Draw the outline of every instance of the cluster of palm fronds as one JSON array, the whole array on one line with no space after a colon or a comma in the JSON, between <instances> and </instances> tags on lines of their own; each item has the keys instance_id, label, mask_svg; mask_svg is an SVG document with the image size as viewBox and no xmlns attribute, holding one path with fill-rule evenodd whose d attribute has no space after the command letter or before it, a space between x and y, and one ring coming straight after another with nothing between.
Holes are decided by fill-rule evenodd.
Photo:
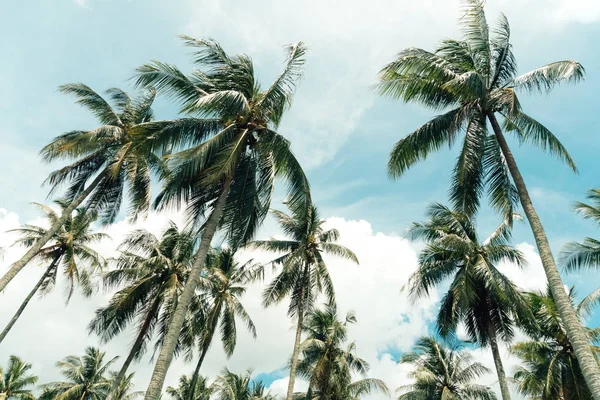
<instances>
[{"instance_id":1,"label":"cluster of palm fronds","mask_svg":"<svg viewBox=\"0 0 600 400\"><path fill-rule=\"evenodd\" d=\"M345 348L346 324L354 322L354 316L338 321L333 283L328 271L325 254L358 263L357 255L337 242L340 232L326 227L312 201L309 182L285 137L277 131L302 73L307 48L300 42L286 47L287 58L282 72L268 88L259 85L252 60L246 54L230 55L215 40L182 39L192 50L193 71L187 75L174 65L155 61L137 68L133 81L141 93L136 99L119 89L109 89L104 97L82 83L61 86L100 121L96 129L71 131L58 136L40 151L44 161L70 160L68 164L48 175L52 193L66 187L56 210L40 205L49 222L46 228L28 225L16 230L27 252L0 277L0 292L33 258L45 264L46 269L0 335L1 344L35 294L51 291L62 271L67 281L67 303L76 289L89 296L97 280L113 294L108 304L98 309L88 328L105 343L128 330L135 330L135 339L119 371L106 378L108 365L99 349L88 349L84 358L69 357L58 364L68 381L43 385L44 399L124 398L130 395L130 366L154 346L154 370L144 398L158 400L170 365L176 355L197 362L193 373L167 392L176 398L217 398L227 400L269 397L261 384L227 371L211 386L199 373L216 333L229 357L235 350L239 322L254 336L256 329L241 300L249 284L263 278L266 265L240 261L235 253L241 248L277 253L269 265L277 272L262 294L264 307L289 299L289 314L297 323L286 400L296 397L324 400L358 399L374 390L388 391L380 380L364 377L369 365L355 354L353 344ZM445 40L433 51L406 49L380 71L378 89L380 94L444 112L397 142L389 159L389 173L395 179L445 145L461 144L449 191L450 208L436 203L428 209L428 221L410 226L409 237L426 242L408 286L409 296L414 302L451 279L437 316L438 335L452 338L463 324L469 341L491 349L503 400L510 399L509 381L501 359L500 343L511 343L518 328L527 333L532 340L514 345L512 351L524 361L514 377L520 392L534 399L600 399L600 371L596 346L597 331L585 328L582 319L600 297L600 292L592 293L576 307L566 291L547 238L505 134L512 134L519 142L537 145L576 169L573 159L551 131L522 110L518 92L548 92L561 83L581 81L585 69L573 60L555 62L518 76L507 19L502 15L496 29L489 29L482 0L464 0L461 40ZM413 384L401 387L401 399L493 399L489 387L471 383L489 371L455 346L447 348L431 338L425 338L400 361L414 365ZM120 245L118 258L107 261L90 246L107 236L91 231L94 221L106 226L116 220L127 197L129 220L143 219L149 210L175 209L186 213L185 228L172 223L158 236L143 230L131 232ZM524 293L502 273L501 263L525 266L524 255L509 242L519 206L530 224L548 282L548 293ZM567 245L562 262L567 271L600 265L600 242L591 238ZM254 240L271 206L273 191L283 180L290 214L273 211L286 239ZM26 373L29 366L14 357L3 377L0 399L31 396L21 388L36 382ZM480 240L475 227L484 193L504 222L485 240ZM180 115L172 120L156 120L152 107L157 93L178 104ZM600 192L592 191L593 205L579 204L577 210L587 218L600 220ZM310 382L306 393L293 392L297 374ZM6 389L19 369L25 371L14 389ZM325 310L315 310L320 295L328 304ZM225 249L212 247L216 237L228 244ZM150 193L154 179L162 186L158 193Z\"/></svg>"}]
</instances>

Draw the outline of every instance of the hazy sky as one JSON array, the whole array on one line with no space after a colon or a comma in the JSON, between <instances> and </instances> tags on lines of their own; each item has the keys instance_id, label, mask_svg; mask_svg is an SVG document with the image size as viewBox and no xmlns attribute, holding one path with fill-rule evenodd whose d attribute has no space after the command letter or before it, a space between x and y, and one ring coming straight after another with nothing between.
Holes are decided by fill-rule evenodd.
<instances>
[{"instance_id":1,"label":"hazy sky","mask_svg":"<svg viewBox=\"0 0 600 400\"><path fill-rule=\"evenodd\" d=\"M351 328L350 337L357 342L358 353L372 364L371 376L384 378L393 388L405 382L406 367L396 366L394 359L430 329L438 296L412 307L400 289L415 267L418 247L399 237L411 221L422 219L427 203L445 200L455 151L445 150L414 168L400 180L392 183L386 175L387 156L396 141L435 115L427 109L375 97L371 89L379 69L404 47L432 48L438 40L458 36L457 20L460 14L458 1L441 0L319 1L160 1L62 0L54 1L7 2L1 7L0 44L4 54L0 68L0 117L2 121L0 151L0 232L40 218L30 201L46 202L46 188L40 187L51 167L41 163L36 152L53 137L68 130L91 128L96 123L89 113L55 90L61 83L82 82L99 91L116 86L133 91L129 79L137 66L152 59L174 63L189 71L188 52L176 35L216 38L229 53L244 52L252 57L261 80L267 84L276 76L283 63L282 45L301 40L310 47L306 69L291 111L287 114L279 131L289 138L313 185L313 196L323 216L342 231L342 242L358 252L361 267L331 261L341 311L356 309L359 323ZM577 59L587 70L586 81L580 85L560 87L548 96L520 96L524 108L559 136L579 166L579 175L533 147L516 148L515 154L556 253L566 241L598 235L596 227L571 213L572 202L583 199L586 189L598 186L597 94L600 89L600 57L595 50L600 36L600 3L593 0L489 0L488 21L494 24L501 9L510 19L514 49L521 72L560 59ZM58 378L53 362L70 354L82 354L86 344L97 344L95 337L88 337L85 328L95 308L107 301L108 294L99 294L90 299L77 298L65 309L61 290L32 303L0 349L0 366L13 353L33 363L43 382ZM228 366L238 373L252 366L279 394L286 386L283 367L293 344L292 324L285 316L285 305L264 311L260 307L258 285L245 298L259 331L256 342L244 333ZM541 289L546 285L527 224L517 227L515 237L531 263L525 271L505 270L522 286ZM4 324L42 271L31 265L0 296L0 324ZM214 376L226 363L219 343L214 344L203 373ZM131 226L124 220L106 229L114 241L100 245L108 255ZM583 295L600 286L595 275L565 277ZM131 337L124 336L104 347L111 355L126 355ZM157 118L175 118L175 107L160 97L156 106ZM167 217L154 215L138 225L160 233ZM499 222L496 216L486 211L480 217L482 237ZM143 389L152 367L145 362L135 366L139 389ZM180 374L192 372L193 366L177 361L167 380L173 385ZM23 250L10 248L0 270L19 256ZM261 235L278 234L272 221L268 221ZM492 367L491 358L485 350L475 353ZM2 235L0 246L11 244L10 235Z\"/></svg>"}]
</instances>

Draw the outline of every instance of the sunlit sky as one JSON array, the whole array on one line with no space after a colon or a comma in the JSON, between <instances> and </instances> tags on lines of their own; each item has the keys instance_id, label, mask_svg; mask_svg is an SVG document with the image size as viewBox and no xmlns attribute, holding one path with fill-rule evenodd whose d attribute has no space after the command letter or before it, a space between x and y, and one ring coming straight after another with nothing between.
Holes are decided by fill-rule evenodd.
<instances>
[{"instance_id":1,"label":"sunlit sky","mask_svg":"<svg viewBox=\"0 0 600 400\"><path fill-rule=\"evenodd\" d=\"M259 76L266 86L277 74L284 59L282 46L302 39L309 47L305 75L299 86L293 106L279 130L289 138L312 183L314 200L331 224L340 228L344 244L354 243L361 258L361 271L343 272L347 267L335 262L341 309L365 310L362 320L373 319L369 327L361 327L361 313L353 338L373 366L371 374L386 377L392 389L403 382L405 371L392 361L431 327L436 298L414 310L408 305L399 288L414 269L417 246L399 237L410 222L422 219L427 203L445 200L456 149L445 150L410 170L401 180L391 182L386 173L387 158L394 143L433 116L433 111L377 97L372 90L377 71L404 47L432 48L438 40L458 36L459 1L438 0L324 1L156 1L66 0L58 1L7 2L1 6L0 43L3 55L0 65L0 183L0 232L40 217L30 202L46 202L47 188L40 186L52 167L42 164L36 152L53 137L68 130L94 127L93 117L55 89L67 82L82 82L99 91L116 86L133 92L131 80L135 67L154 59L176 64L189 72L188 52L176 35L216 38L229 53L245 52L253 58ZM560 59L577 59L588 71L584 83L556 88L550 95L520 95L523 108L558 135L579 167L578 175L542 151L510 141L556 254L565 242L600 235L597 227L572 213L572 203L583 200L587 189L600 186L597 94L600 90L600 57L596 51L600 33L600 4L592 0L488 0L488 21L493 25L500 9L508 16L520 72ZM31 361L44 382L59 377L51 364L68 354L82 354L85 345L98 343L84 331L90 315L109 295L101 294L91 300L79 299L64 310L60 290L43 300L34 301L0 350L0 365L13 353ZM285 372L281 371L292 345L291 322L285 319L285 307L262 313L256 299L251 299L264 329L257 342L244 337L239 346L244 347L227 364L238 372L252 366L279 394L285 386ZM531 270L512 272L518 284L541 289L545 285L528 226L524 223L515 229L515 240L527 253ZM31 265L0 298L0 324L4 324L41 271ZM581 296L600 286L595 274L564 276L568 285L576 284ZM214 344L214 358L209 358L205 373L214 376L225 363L219 344ZM155 108L158 119L175 118L177 108L160 96ZM485 208L479 218L483 237L499 222L496 216ZM111 355L126 355L128 337L105 347ZM151 368L144 359L135 382L143 389ZM179 362L169 376L169 384L194 367ZM132 227L123 221L106 230L118 238ZM159 231L167 220L155 217L140 226ZM273 221L267 221L261 235L278 234ZM11 248L0 270L23 251ZM371 282L360 298L351 294L365 281ZM600 317L593 317L589 323L600 323ZM8 236L0 244L10 244Z\"/></svg>"}]
</instances>

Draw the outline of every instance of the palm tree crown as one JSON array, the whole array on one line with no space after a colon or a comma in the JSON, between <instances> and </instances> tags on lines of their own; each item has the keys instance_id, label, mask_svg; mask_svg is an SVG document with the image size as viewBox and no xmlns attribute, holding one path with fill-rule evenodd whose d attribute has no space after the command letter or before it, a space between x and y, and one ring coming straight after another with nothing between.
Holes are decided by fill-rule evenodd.
<instances>
[{"instance_id":1,"label":"palm tree crown","mask_svg":"<svg viewBox=\"0 0 600 400\"><path fill-rule=\"evenodd\" d=\"M35 400L35 397L32 392L32 386L36 384L38 378L30 373L32 366L31 364L25 362L16 356L10 355L8 366L4 369L0 367L0 400Z\"/></svg>"},{"instance_id":2,"label":"palm tree crown","mask_svg":"<svg viewBox=\"0 0 600 400\"><path fill-rule=\"evenodd\" d=\"M561 255L561 263L564 268L569 271L575 271L587 268L596 268L600 267L600 241L587 236L582 243L572 242L566 244ZM596 223L600 223L600 189L590 189L587 198L592 202L589 204L578 202L575 206L575 211L586 219L591 220Z\"/></svg>"},{"instance_id":3,"label":"palm tree crown","mask_svg":"<svg viewBox=\"0 0 600 400\"><path fill-rule=\"evenodd\" d=\"M266 389L264 384L260 381L253 381L251 378L251 371L249 370L242 374L236 374L225 368L221 373L214 383L217 400L274 400L275 398Z\"/></svg>"},{"instance_id":4,"label":"palm tree crown","mask_svg":"<svg viewBox=\"0 0 600 400\"><path fill-rule=\"evenodd\" d=\"M166 393L174 400L188 400L192 397L192 400L210 400L215 390L214 386L208 384L208 381L206 377L197 377L195 387L192 396L191 385L193 378L184 375L179 378L179 383L177 388L169 387L166 389Z\"/></svg>"},{"instance_id":5,"label":"palm tree crown","mask_svg":"<svg viewBox=\"0 0 600 400\"><path fill-rule=\"evenodd\" d=\"M52 268L46 272L44 281L40 289L42 293L46 293L54 287L60 268L68 281L67 300L68 303L77 285L85 296L90 296L93 292L92 275L106 266L106 261L99 253L88 246L110 237L106 233L92 232L92 224L97 220L97 214L93 211L89 211L83 208L78 208L52 236L51 242L39 251L37 258L44 263L52 264ZM30 247L40 239L46 233L48 229L38 226L26 224L22 227L11 231L17 233L21 236L14 244ZM50 207L35 203L44 214L51 226L60 218L60 214ZM65 199L55 201L62 211L70 205Z\"/></svg>"},{"instance_id":6,"label":"palm tree crown","mask_svg":"<svg viewBox=\"0 0 600 400\"><path fill-rule=\"evenodd\" d=\"M514 323L532 317L526 301L515 285L496 268L501 261L511 262L521 267L526 263L521 252L510 245L512 219L507 219L484 241L480 243L475 227L474 219L465 213L453 211L439 204L435 204L429 207L428 214L430 220L424 223L413 223L408 234L414 239L423 239L428 246L420 253L418 267L409 280L411 298L415 299L428 294L432 288L442 283L448 278L453 278L450 286L442 300L437 319L437 327L440 334L445 337L455 333L459 323L464 323L471 340L491 348L504 400L510 400L510 393L498 346L497 336L506 341L512 340Z\"/></svg>"},{"instance_id":7,"label":"palm tree crown","mask_svg":"<svg viewBox=\"0 0 600 400\"><path fill-rule=\"evenodd\" d=\"M518 368L514 375L515 380L518 384L519 392L525 396L542 400L559 400L563 399L584 400L592 399L591 393L585 381L578 361L574 354L572 345L569 340L552 295L548 289L545 293L528 292L528 300L535 316L535 323L526 327L531 340L518 343L512 346L511 351L521 359L522 364ZM600 300L600 288L584 298L575 308L582 319L587 317ZM592 350L600 362L600 350L597 346L600 342L600 328L586 330ZM576 293L572 287L569 291L569 297L573 303Z\"/></svg>"},{"instance_id":8,"label":"palm tree crown","mask_svg":"<svg viewBox=\"0 0 600 400\"><path fill-rule=\"evenodd\" d=\"M431 337L423 337L417 343L413 351L403 354L399 362L412 365L414 368L409 375L415 382L398 388L399 400L435 400L439 399L458 400L495 400L496 396L489 387L472 383L472 382L489 373L489 369L480 363L474 362L472 356L467 352L460 349L460 345L456 344L448 348Z\"/></svg>"},{"instance_id":9,"label":"palm tree crown","mask_svg":"<svg viewBox=\"0 0 600 400\"><path fill-rule=\"evenodd\" d=\"M355 354L355 343L350 343L347 347L343 347L347 338L347 325L356 322L356 318L353 312L347 313L346 318L342 321L338 319L337 306L329 304L322 310L315 310L308 314L304 329L307 336L301 345L302 358L298 364L298 374L309 381L309 388L306 394L306 399L330 400L334 399L343 400L357 399L378 390L386 394L388 390L385 384L379 379L365 378L353 382L353 378L356 374L365 375L369 369L368 363Z\"/></svg>"},{"instance_id":10,"label":"palm tree crown","mask_svg":"<svg viewBox=\"0 0 600 400\"><path fill-rule=\"evenodd\" d=\"M116 361L117 357L107 361L105 359L105 353L93 347L87 347L83 357L69 356L56 364L62 374L67 380L48 383L42 386L43 392L39 399L46 400L103 400L106 396L110 388L111 383L107 375L109 367Z\"/></svg>"},{"instance_id":11,"label":"palm tree crown","mask_svg":"<svg viewBox=\"0 0 600 400\"><path fill-rule=\"evenodd\" d=\"M414 164L447 144L452 145L458 141L460 132L465 132L453 176L450 194L453 207L469 214L476 213L482 192L486 187L492 205L507 216L511 216L518 199L518 194L512 183L505 159L494 134L488 134L486 119L497 112L503 117L505 131L513 132L521 143L530 142L561 158L575 171L575 164L558 139L544 126L523 111L516 91L542 92L550 90L561 82L577 82L583 78L584 69L578 62L570 60L555 62L519 76L510 41L510 27L507 19L502 13L497 27L491 31L487 23L482 0L464 0L464 15L460 21L463 35L461 40L443 40L433 52L415 48L402 50L396 59L381 70L378 90L384 95L410 102L415 102L436 110L451 108L396 143L388 163L390 176L399 177Z\"/></svg>"},{"instance_id":12,"label":"palm tree crown","mask_svg":"<svg viewBox=\"0 0 600 400\"><path fill-rule=\"evenodd\" d=\"M196 235L189 229L181 230L171 221L159 238L146 230L135 230L126 237L119 247L121 253L116 262L117 268L105 274L103 280L106 288L123 287L113 295L108 305L97 310L94 318L89 325L89 331L97 333L104 342L109 341L135 322L136 326L136 338L119 374L114 381L111 392L116 390L132 361L138 360L144 353L155 332L158 332L157 347L162 343L171 317L193 263L197 242Z\"/></svg>"}]
</instances>

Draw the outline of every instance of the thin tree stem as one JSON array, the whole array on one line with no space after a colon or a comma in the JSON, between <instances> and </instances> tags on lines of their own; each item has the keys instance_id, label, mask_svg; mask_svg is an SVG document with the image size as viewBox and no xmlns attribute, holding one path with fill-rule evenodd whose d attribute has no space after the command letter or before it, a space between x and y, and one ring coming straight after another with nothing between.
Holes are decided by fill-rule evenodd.
<instances>
[{"instance_id":1,"label":"thin tree stem","mask_svg":"<svg viewBox=\"0 0 600 400\"><path fill-rule=\"evenodd\" d=\"M12 318L0 334L0 344L3 341L9 332L20 317L22 313L27 306L29 302L37 292L51 272L56 266L62 255L62 253L58 253L55 257L42 276L24 300Z\"/></svg>"},{"instance_id":2,"label":"thin tree stem","mask_svg":"<svg viewBox=\"0 0 600 400\"><path fill-rule=\"evenodd\" d=\"M153 319L155 319L156 315L161 303L161 299L160 295L157 295L151 307L147 312L145 320L127 357L118 374L112 383L111 388L106 400L112 400L125 376L130 365L139 352L143 344L143 343Z\"/></svg>"},{"instance_id":3,"label":"thin tree stem","mask_svg":"<svg viewBox=\"0 0 600 400\"><path fill-rule=\"evenodd\" d=\"M290 373L286 398L286 400L292 400L295 382L296 373L299 354L304 313L304 305L306 293L306 279L309 267L306 265L303 275L301 292L298 301L298 316L294 346L290 366Z\"/></svg>"},{"instance_id":4,"label":"thin tree stem","mask_svg":"<svg viewBox=\"0 0 600 400\"><path fill-rule=\"evenodd\" d=\"M193 374L192 379L190 383L190 391L189 400L193 400L195 395L196 384L198 380L199 376L199 372L212 341L217 325L222 303L220 301L214 313L212 313L211 317L209 330L206 337L202 341L202 346L201 353L200 357Z\"/></svg>"},{"instance_id":5,"label":"thin tree stem","mask_svg":"<svg viewBox=\"0 0 600 400\"><path fill-rule=\"evenodd\" d=\"M550 288L551 292L556 303L559 314L562 320L570 342L573 347L586 382L595 400L600 400L600 368L590 347L589 341L579 318L573 307L565 290L564 285L554 259L545 231L529 195L526 185L508 145L498 122L493 113L489 113L488 117L493 128L497 140L501 149L518 192L523 209L531 227Z\"/></svg>"},{"instance_id":6,"label":"thin tree stem","mask_svg":"<svg viewBox=\"0 0 600 400\"><path fill-rule=\"evenodd\" d=\"M499 349L496 332L492 323L488 318L488 332L492 353L497 374L500 387L501 393L503 400L511 400L510 389L509 391L508 383L502 361Z\"/></svg>"},{"instance_id":7,"label":"thin tree stem","mask_svg":"<svg viewBox=\"0 0 600 400\"><path fill-rule=\"evenodd\" d=\"M185 319L185 315L192 300L195 291L200 281L201 272L206 262L206 258L210 248L212 240L217 230L226 202L232 180L231 175L226 179L222 190L207 221L201 237L200 245L195 257L194 263L179 300L175 311L169 324L165 340L158 356L152 376L147 390L145 394L145 400L159 400L168 369L171 363L181 330Z\"/></svg>"},{"instance_id":8,"label":"thin tree stem","mask_svg":"<svg viewBox=\"0 0 600 400\"><path fill-rule=\"evenodd\" d=\"M64 209L60 218L48 229L44 235L37 240L29 249L21 259L12 264L10 268L0 279L0 292L2 292L11 280L26 266L29 261L35 257L42 248L64 224L71 216L73 212L90 194L106 176L108 171L105 169L96 177L84 191L71 202L69 206Z\"/></svg>"}]
</instances>

